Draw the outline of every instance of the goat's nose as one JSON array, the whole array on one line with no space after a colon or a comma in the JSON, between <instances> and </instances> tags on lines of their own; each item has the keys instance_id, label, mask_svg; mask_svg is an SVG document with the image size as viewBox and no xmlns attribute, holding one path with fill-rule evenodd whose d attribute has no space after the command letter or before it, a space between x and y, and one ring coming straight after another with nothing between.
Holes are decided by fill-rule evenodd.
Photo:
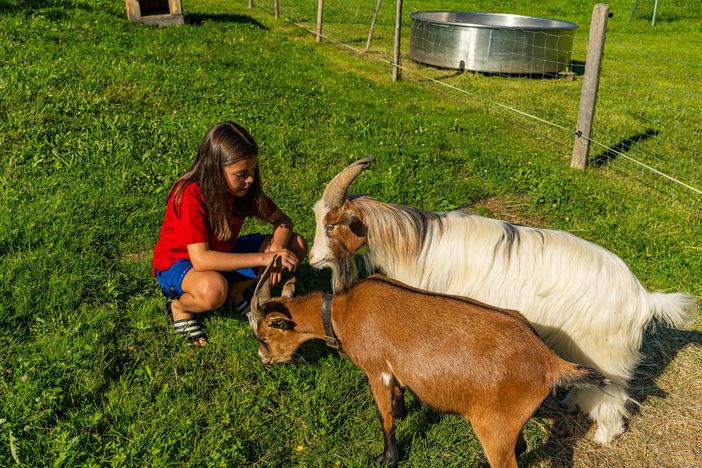
<instances>
[{"instance_id":1,"label":"goat's nose","mask_svg":"<svg viewBox=\"0 0 702 468\"><path fill-rule=\"evenodd\" d=\"M258 353L258 354L263 364L269 364L270 362L270 358L264 355L262 351L259 348Z\"/></svg>"}]
</instances>

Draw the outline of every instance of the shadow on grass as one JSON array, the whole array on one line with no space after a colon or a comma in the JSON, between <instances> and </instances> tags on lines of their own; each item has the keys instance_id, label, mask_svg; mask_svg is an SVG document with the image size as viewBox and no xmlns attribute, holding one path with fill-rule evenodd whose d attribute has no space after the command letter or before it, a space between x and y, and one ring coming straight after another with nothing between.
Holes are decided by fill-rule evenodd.
<instances>
[{"instance_id":1,"label":"shadow on grass","mask_svg":"<svg viewBox=\"0 0 702 468\"><path fill-rule=\"evenodd\" d=\"M532 80L540 80L563 79L565 75L558 73L512 73L490 72L484 72L467 70L463 68L457 69L453 69L438 67L432 67L426 66L423 68L436 68L446 72L445 74L437 77L429 78L422 78L417 81L422 82L428 82L438 80L446 80L459 77L466 73L479 74L486 77L511 78L526 78Z\"/></svg>"},{"instance_id":2,"label":"shadow on grass","mask_svg":"<svg viewBox=\"0 0 702 468\"><path fill-rule=\"evenodd\" d=\"M658 135L660 131L653 129L648 129L628 138L623 139L612 148L608 149L592 158L591 163L592 167L601 167L615 159L621 153L626 153L634 145Z\"/></svg>"},{"instance_id":3,"label":"shadow on grass","mask_svg":"<svg viewBox=\"0 0 702 468\"><path fill-rule=\"evenodd\" d=\"M651 396L663 398L667 397L667 393L654 382L662 375L680 351L691 345L702 347L702 332L694 330L677 330L661 325L649 328L644 336L644 342L642 346L643 359L635 372L630 385L630 391L632 398L642 404ZM639 406L632 405L632 415L640 411Z\"/></svg>"},{"instance_id":4,"label":"shadow on grass","mask_svg":"<svg viewBox=\"0 0 702 468\"><path fill-rule=\"evenodd\" d=\"M217 14L195 13L184 14L184 22L189 25L199 26L208 21L227 23L247 24L253 26L258 29L267 30L269 29L259 22L249 16L245 16L232 14Z\"/></svg>"}]
</instances>

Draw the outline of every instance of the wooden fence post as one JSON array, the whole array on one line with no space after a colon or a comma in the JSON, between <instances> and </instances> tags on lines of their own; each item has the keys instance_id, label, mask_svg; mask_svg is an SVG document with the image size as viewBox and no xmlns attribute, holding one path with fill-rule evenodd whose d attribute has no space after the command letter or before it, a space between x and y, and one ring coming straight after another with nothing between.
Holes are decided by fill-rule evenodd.
<instances>
[{"instance_id":1,"label":"wooden fence post","mask_svg":"<svg viewBox=\"0 0 702 468\"><path fill-rule=\"evenodd\" d=\"M275 19L279 19L279 0L274 0L274 17Z\"/></svg>"},{"instance_id":2,"label":"wooden fence post","mask_svg":"<svg viewBox=\"0 0 702 468\"><path fill-rule=\"evenodd\" d=\"M317 16L316 31L316 36L315 40L317 44L321 42L323 15L324 4L324 0L318 0Z\"/></svg>"},{"instance_id":3,"label":"wooden fence post","mask_svg":"<svg viewBox=\"0 0 702 468\"><path fill-rule=\"evenodd\" d=\"M402 0L397 0L396 7L395 35L394 42L393 70L392 77L393 83L399 79L400 52L401 34L402 3Z\"/></svg>"},{"instance_id":4,"label":"wooden fence post","mask_svg":"<svg viewBox=\"0 0 702 468\"><path fill-rule=\"evenodd\" d=\"M249 9L253 8L253 0L248 0L248 7Z\"/></svg>"},{"instance_id":5,"label":"wooden fence post","mask_svg":"<svg viewBox=\"0 0 702 468\"><path fill-rule=\"evenodd\" d=\"M600 70L610 6L606 4L596 4L593 10L590 28L585 68L580 100L576 133L571 162L571 167L581 169L586 168L592 127L594 116L599 83Z\"/></svg>"}]
</instances>

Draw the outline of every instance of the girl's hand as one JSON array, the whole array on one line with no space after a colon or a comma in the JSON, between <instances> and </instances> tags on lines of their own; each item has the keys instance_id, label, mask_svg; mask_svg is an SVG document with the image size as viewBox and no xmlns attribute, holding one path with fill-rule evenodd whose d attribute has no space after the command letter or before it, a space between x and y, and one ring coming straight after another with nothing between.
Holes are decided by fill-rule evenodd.
<instances>
[{"instance_id":1,"label":"girl's hand","mask_svg":"<svg viewBox=\"0 0 702 468\"><path fill-rule=\"evenodd\" d=\"M270 249L266 254L267 265L271 262L276 255L277 257L276 262L270 274L270 282L271 286L275 285L281 281L282 277L282 272L286 269L291 272L295 271L297 266L298 260L296 255L287 249L282 249L274 250Z\"/></svg>"}]
</instances>

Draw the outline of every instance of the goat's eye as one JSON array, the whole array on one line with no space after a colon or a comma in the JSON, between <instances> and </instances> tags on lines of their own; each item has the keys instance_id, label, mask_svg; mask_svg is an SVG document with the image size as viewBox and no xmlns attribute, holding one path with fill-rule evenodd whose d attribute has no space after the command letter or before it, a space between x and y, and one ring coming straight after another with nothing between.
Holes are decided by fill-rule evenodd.
<instances>
[{"instance_id":1,"label":"goat's eye","mask_svg":"<svg viewBox=\"0 0 702 468\"><path fill-rule=\"evenodd\" d=\"M335 227L335 225L331 224L330 224L326 226L326 231L329 232L333 231Z\"/></svg>"}]
</instances>

